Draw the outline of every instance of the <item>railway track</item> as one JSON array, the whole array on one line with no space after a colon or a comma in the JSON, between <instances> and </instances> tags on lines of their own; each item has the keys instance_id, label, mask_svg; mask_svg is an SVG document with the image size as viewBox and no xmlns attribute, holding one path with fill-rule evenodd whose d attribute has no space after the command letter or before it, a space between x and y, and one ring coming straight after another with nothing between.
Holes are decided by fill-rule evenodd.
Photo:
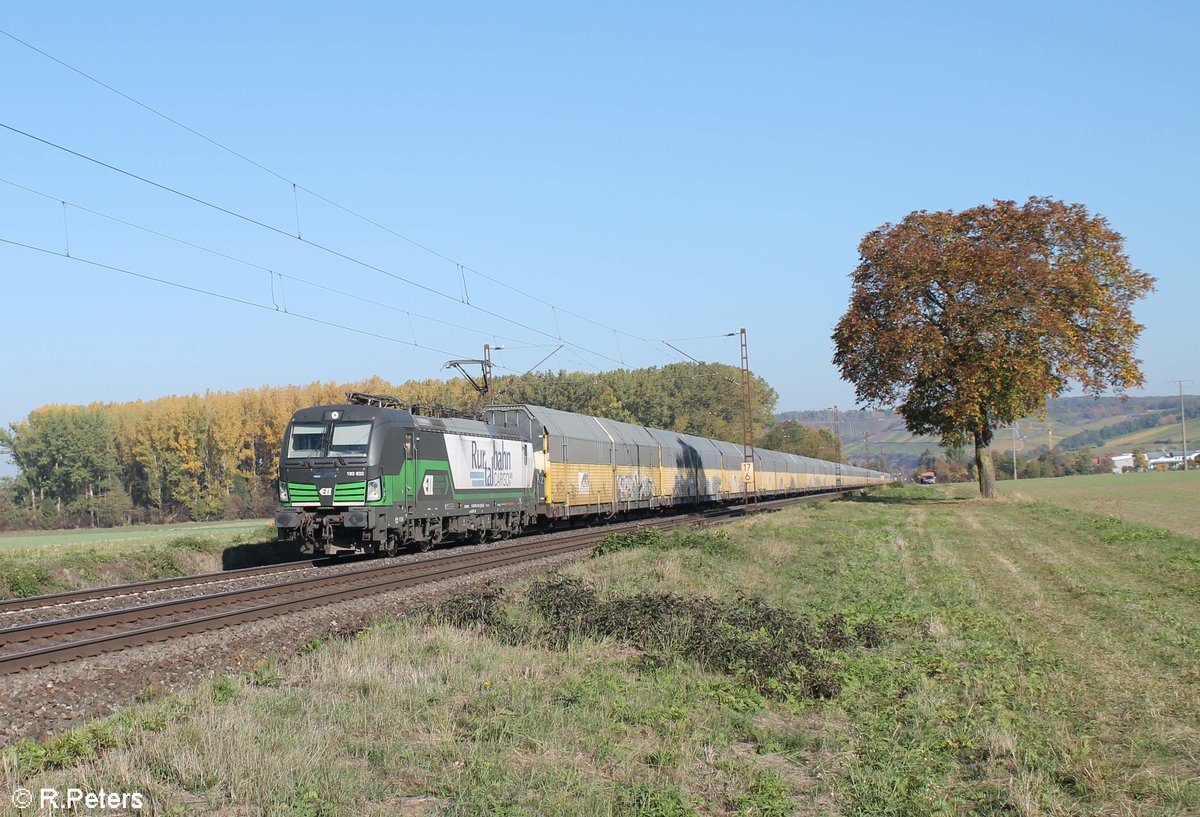
<instances>
[{"instance_id":1,"label":"railway track","mask_svg":"<svg viewBox=\"0 0 1200 817\"><path fill-rule=\"evenodd\" d=\"M281 574L341 563L348 563L347 559L340 560L323 557L264 566L243 568L159 579L28 597L18 597L0 600L0 623L5 615L21 612L71 606L87 603L204 586L230 583L253 577Z\"/></svg>"},{"instance_id":2,"label":"railway track","mask_svg":"<svg viewBox=\"0 0 1200 817\"><path fill-rule=\"evenodd\" d=\"M700 521L743 515L744 508L740 506L670 517L568 531L532 542L522 542L481 551L450 553L398 564L389 560L370 560L361 570L287 579L264 585L221 591L0 629L0 674L13 673L309 609L349 599L397 590L590 548L610 533L635 527L677 528ZM283 577L328 560L312 560L215 574L206 574L41 597L47 608L85 599L122 597L165 588L208 587L221 581L214 577L272 575ZM843 491L759 503L754 510L772 510L807 500L829 498Z\"/></svg>"}]
</instances>

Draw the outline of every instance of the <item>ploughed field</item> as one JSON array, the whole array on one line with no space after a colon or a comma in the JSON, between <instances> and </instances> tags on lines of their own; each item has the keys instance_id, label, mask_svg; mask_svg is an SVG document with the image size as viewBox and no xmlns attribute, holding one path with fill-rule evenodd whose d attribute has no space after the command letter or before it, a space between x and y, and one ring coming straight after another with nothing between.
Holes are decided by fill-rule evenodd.
<instances>
[{"instance_id":1,"label":"ploughed field","mask_svg":"<svg viewBox=\"0 0 1200 817\"><path fill-rule=\"evenodd\" d=\"M11 746L0 766L10 784L145 792L160 812L176 814L849 814L1200 814L1200 541L1176 531L1119 518L1151 513L1131 500L1089 511L1103 496L1082 483L1066 506L1010 498L988 504L940 487L887 489L862 499L814 504L707 529L617 536L563 573L450 600L431 613L382 624L356 637L317 644L298 657L152 701L47 743ZM1145 501L1178 501L1162 490L1148 492Z\"/></svg>"}]
</instances>

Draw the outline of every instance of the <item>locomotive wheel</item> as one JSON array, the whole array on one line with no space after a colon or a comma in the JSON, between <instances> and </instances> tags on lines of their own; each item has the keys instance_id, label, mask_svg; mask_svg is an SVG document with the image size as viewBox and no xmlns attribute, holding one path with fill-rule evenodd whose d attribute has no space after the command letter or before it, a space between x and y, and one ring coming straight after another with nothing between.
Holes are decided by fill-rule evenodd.
<instances>
[{"instance_id":1,"label":"locomotive wheel","mask_svg":"<svg viewBox=\"0 0 1200 817\"><path fill-rule=\"evenodd\" d=\"M440 522L435 526L431 526L427 532L427 538L418 542L418 547L421 552L427 552L440 544L443 539L443 528Z\"/></svg>"}]
</instances>

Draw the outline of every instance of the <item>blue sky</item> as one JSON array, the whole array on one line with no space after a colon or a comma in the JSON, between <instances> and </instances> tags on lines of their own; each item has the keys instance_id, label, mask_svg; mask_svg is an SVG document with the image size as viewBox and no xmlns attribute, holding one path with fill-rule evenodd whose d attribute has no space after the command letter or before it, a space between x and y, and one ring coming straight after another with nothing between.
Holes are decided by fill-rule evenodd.
<instances>
[{"instance_id":1,"label":"blue sky","mask_svg":"<svg viewBox=\"0 0 1200 817\"><path fill-rule=\"evenodd\" d=\"M123 400L262 385L381 376L398 381L439 375L447 356L477 356L484 341L508 345L496 361L521 372L564 340L571 341L546 366L585 370L663 364L680 358L657 341L749 329L752 366L778 389L780 410L853 404L853 392L831 365L831 329L845 307L860 236L915 209L944 209L1036 194L1082 202L1124 234L1134 263L1159 278L1158 291L1137 308L1148 393L1171 393L1171 378L1200 378L1194 341L1200 277L1192 246L1200 178L1199 7L1195 3L813 4L423 4L45 3L6 7L0 27L291 179L471 268L646 342L588 323L467 272L470 302L525 328L463 305L456 265L339 211L19 45L0 36L0 121L279 228L311 240L451 296L442 297L74 158L9 131L0 131L0 178L49 194L49 200L0 183L0 237L72 255L271 305L271 270L358 294L368 305L285 280L288 309L440 349L428 351L173 289L2 243L5 359L0 422L14 421L42 403ZM677 342L696 358L738 363L736 338ZM82 211L80 205L252 262L231 262ZM442 326L404 311L468 327Z\"/></svg>"}]
</instances>

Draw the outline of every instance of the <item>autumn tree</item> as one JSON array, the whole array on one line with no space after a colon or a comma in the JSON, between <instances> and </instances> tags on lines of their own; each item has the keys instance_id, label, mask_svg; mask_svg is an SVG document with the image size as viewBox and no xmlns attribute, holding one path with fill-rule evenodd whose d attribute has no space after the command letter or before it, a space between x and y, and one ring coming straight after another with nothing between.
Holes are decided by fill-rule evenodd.
<instances>
[{"instance_id":1,"label":"autumn tree","mask_svg":"<svg viewBox=\"0 0 1200 817\"><path fill-rule=\"evenodd\" d=\"M868 233L860 244L849 307L836 326L834 363L855 387L858 401L875 406L896 405L910 432L941 435L944 445L973 443L981 496L995 496L995 476L990 447L994 430L1027 415L1044 413L1047 399L1061 394L1073 381L1094 397L1110 387L1119 394L1144 382L1133 347L1142 326L1132 318L1132 304L1153 289L1154 278L1134 268L1123 250L1123 237L1082 205L1033 196L1027 202L999 201L962 211L912 212L897 224L886 224Z\"/></svg>"}]
</instances>

